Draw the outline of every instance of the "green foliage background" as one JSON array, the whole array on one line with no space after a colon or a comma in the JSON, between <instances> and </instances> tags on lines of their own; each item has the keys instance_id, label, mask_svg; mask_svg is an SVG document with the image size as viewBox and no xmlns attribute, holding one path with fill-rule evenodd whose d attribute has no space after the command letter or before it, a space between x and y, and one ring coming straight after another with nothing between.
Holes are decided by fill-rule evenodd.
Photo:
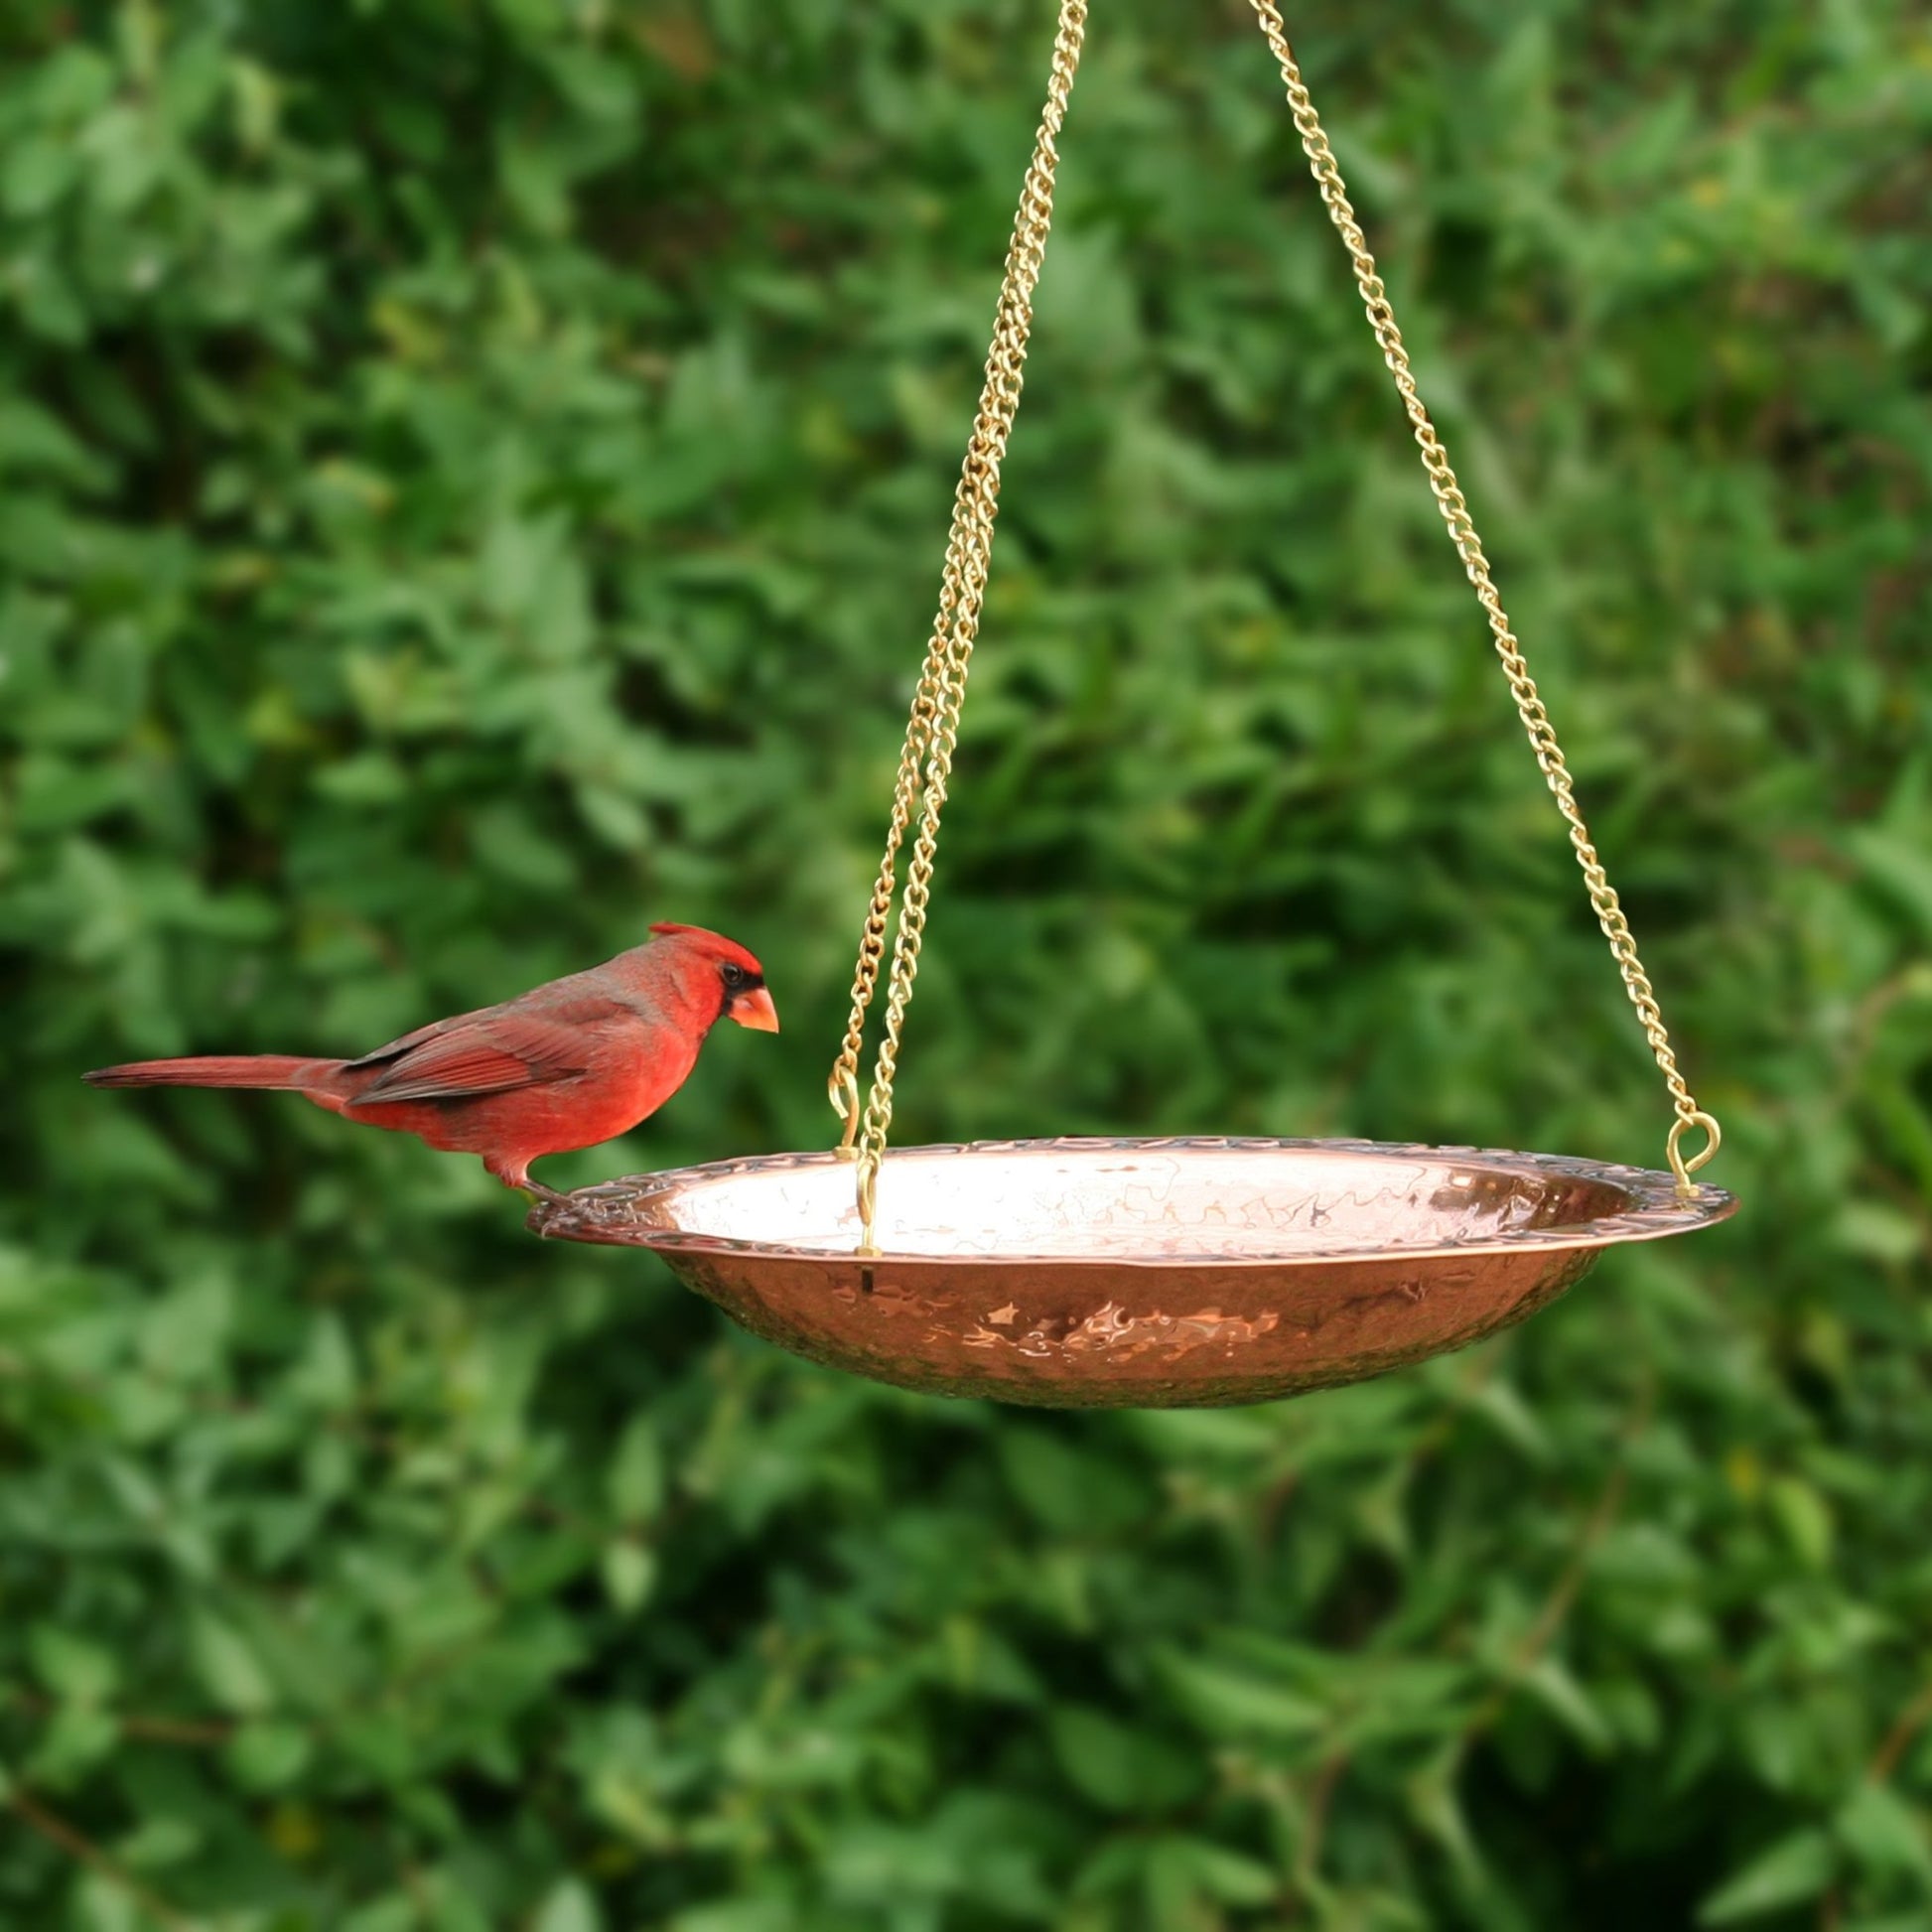
<instances>
[{"instance_id":1,"label":"green foliage background","mask_svg":"<svg viewBox=\"0 0 1932 1932\"><path fill-rule=\"evenodd\" d=\"M1622 1255L1526 1331L1381 1384L1251 1412L1054 1417L913 1399L797 1364L732 1330L642 1256L537 1245L481 1168L264 1096L88 1094L81 1067L196 1048L346 1050L607 955L666 916L723 926L762 953L787 1031L717 1038L687 1090L631 1143L549 1164L553 1182L827 1139L823 1091L1046 52L1045 0L189 0L105 7L13 0L0 27L0 954L7 1059L0 1339L0 1925L229 1932L748 1932L1791 1925L1896 1932L1932 1924L1932 583L1931 30L1906 0L1672 6L1326 4L1290 23L1701 1099L1723 1116L1738 1221L1692 1244ZM1547 1146L1659 1166L1666 1109L1296 148L1261 40L1235 0L1100 0L1082 74L901 1101L902 1137L1215 1130Z\"/></svg>"}]
</instances>

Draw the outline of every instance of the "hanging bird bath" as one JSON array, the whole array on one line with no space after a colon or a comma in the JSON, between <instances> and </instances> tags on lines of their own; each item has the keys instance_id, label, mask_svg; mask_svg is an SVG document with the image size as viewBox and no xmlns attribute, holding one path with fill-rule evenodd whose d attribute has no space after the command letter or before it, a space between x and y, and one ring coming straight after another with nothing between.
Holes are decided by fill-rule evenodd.
<instances>
[{"instance_id":1,"label":"hanging bird bath","mask_svg":"<svg viewBox=\"0 0 1932 1932\"><path fill-rule=\"evenodd\" d=\"M1725 1219L1735 1199L1690 1177L1716 1154L1721 1134L1680 1073L1651 982L1583 817L1566 759L1506 614L1447 453L1420 397L1394 314L1272 0L1250 0L1282 75L1295 125L1419 448L1428 482L1481 610L1519 717L1569 833L1594 910L1672 1102L1666 1173L1537 1154L1341 1142L1207 1139L1036 1141L888 1150L901 1035L921 953L937 840L988 574L1003 460L1014 423L1051 208L1059 139L1085 30L1086 0L1060 0L1048 94L1009 247L982 395L957 489L940 597L898 766L885 850L862 931L848 1026L827 1089L845 1130L836 1150L726 1162L597 1186L534 1208L530 1227L549 1237L648 1248L755 1333L818 1361L911 1389L1062 1407L1215 1405L1264 1400L1361 1379L1469 1343L1536 1312L1586 1274L1605 1247L1681 1233ZM859 1068L891 930L888 990L870 1089L861 1103Z\"/></svg>"}]
</instances>

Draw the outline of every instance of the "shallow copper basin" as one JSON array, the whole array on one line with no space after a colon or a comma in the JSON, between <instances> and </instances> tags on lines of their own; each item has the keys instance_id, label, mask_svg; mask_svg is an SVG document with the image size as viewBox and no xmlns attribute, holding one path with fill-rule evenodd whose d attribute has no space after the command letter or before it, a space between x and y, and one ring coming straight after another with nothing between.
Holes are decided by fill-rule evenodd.
<instances>
[{"instance_id":1,"label":"shallow copper basin","mask_svg":"<svg viewBox=\"0 0 1932 1932\"><path fill-rule=\"evenodd\" d=\"M1361 1379L1471 1343L1536 1311L1587 1273L1604 1247L1688 1231L1728 1217L1735 1198L1709 1186L1680 1202L1670 1174L1543 1155L1365 1143L1223 1139L1019 1141L892 1150L879 1178L879 1255L860 1256L852 1163L828 1152L732 1161L607 1183L534 1208L528 1225L546 1237L646 1247L753 1332L811 1359L914 1390L1057 1407L1221 1405L1266 1400Z\"/></svg>"}]
</instances>

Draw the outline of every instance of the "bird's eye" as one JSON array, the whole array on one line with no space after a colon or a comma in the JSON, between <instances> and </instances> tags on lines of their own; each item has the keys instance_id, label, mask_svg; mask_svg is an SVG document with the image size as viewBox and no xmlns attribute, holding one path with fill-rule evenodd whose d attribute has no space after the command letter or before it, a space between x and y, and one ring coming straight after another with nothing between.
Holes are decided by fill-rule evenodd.
<instances>
[{"instance_id":1,"label":"bird's eye","mask_svg":"<svg viewBox=\"0 0 1932 1932\"><path fill-rule=\"evenodd\" d=\"M749 983L750 976L742 967L735 963L726 963L722 970L723 981L727 989L734 992L741 990Z\"/></svg>"}]
</instances>

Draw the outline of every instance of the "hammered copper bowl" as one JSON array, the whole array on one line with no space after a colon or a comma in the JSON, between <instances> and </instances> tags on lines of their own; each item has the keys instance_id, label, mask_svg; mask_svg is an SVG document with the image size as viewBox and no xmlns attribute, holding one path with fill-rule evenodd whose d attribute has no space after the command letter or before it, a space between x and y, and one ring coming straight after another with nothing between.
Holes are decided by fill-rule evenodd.
<instances>
[{"instance_id":1,"label":"hammered copper bowl","mask_svg":"<svg viewBox=\"0 0 1932 1932\"><path fill-rule=\"evenodd\" d=\"M1708 1186L1681 1200L1670 1174L1534 1154L1363 1143L1213 1139L1001 1142L892 1150L879 1178L879 1254L860 1256L852 1163L828 1152L757 1158L609 1182L532 1211L530 1227L548 1237L646 1247L753 1332L813 1360L916 1391L1059 1407L1222 1405L1267 1400L1361 1379L1471 1343L1537 1311L1587 1273L1605 1246L1681 1233L1728 1217L1734 1197Z\"/></svg>"}]
</instances>

